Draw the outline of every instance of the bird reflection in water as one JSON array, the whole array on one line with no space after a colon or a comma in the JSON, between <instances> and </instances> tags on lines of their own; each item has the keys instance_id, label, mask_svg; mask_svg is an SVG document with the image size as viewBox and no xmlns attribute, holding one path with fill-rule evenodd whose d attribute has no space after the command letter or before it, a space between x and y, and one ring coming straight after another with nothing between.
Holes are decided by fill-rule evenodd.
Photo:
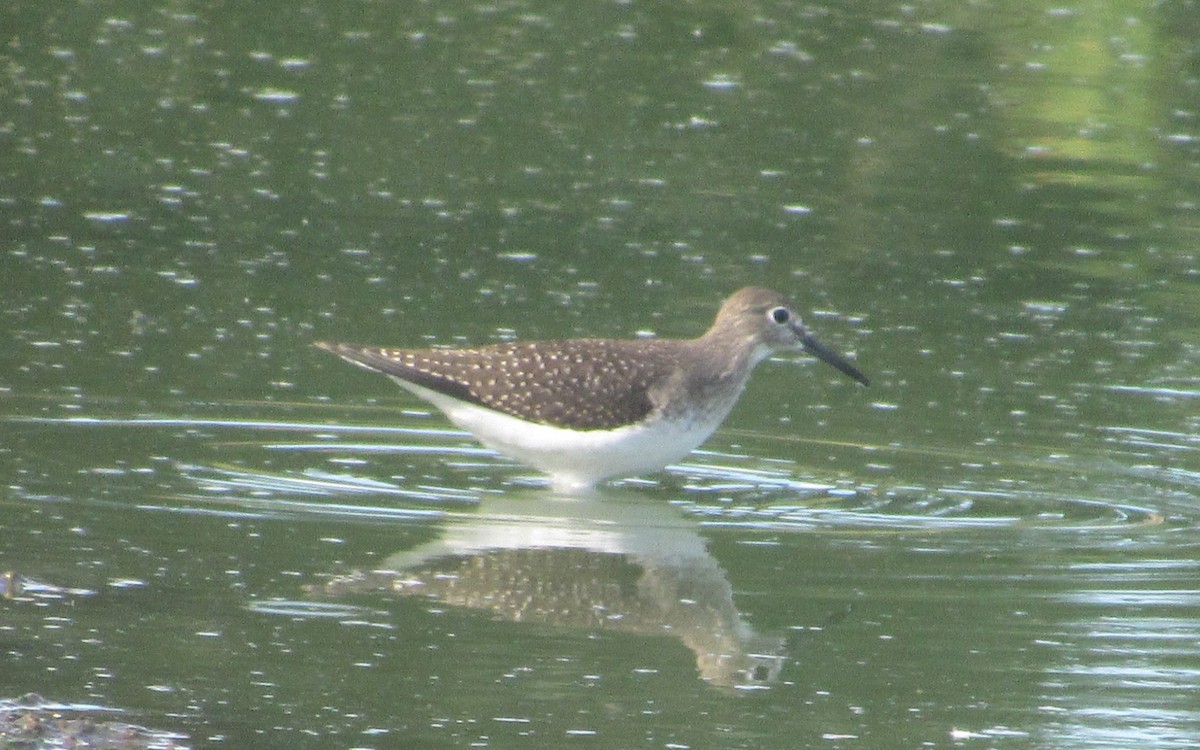
<instances>
[{"instance_id":1,"label":"bird reflection in water","mask_svg":"<svg viewBox=\"0 0 1200 750\"><path fill-rule=\"evenodd\" d=\"M313 592L326 597L384 591L398 595L428 597L444 604L484 611L504 620L592 631L603 630L677 639L693 653L700 678L715 686L740 689L766 685L778 679L786 659L785 638L757 634L735 608L731 584L716 559L708 551L695 523L669 504L626 497L592 497L582 501L549 498L544 493L484 500L478 513L448 521L438 540L392 556L380 568L337 575Z\"/></svg>"}]
</instances>

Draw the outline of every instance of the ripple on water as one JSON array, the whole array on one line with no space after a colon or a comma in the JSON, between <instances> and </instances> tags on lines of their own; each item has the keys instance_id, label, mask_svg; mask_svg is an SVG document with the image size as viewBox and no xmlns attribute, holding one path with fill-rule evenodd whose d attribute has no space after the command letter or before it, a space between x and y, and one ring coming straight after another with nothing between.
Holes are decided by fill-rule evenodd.
<instances>
[{"instance_id":1,"label":"ripple on water","mask_svg":"<svg viewBox=\"0 0 1200 750\"><path fill-rule=\"evenodd\" d=\"M1059 456L1039 462L1013 456L1009 462L990 448L986 460L961 450L948 463L946 451L911 449L894 449L885 477L896 477L896 482L867 481L861 445L824 446L835 453L831 469L812 470L794 462L725 451L701 450L661 474L616 483L618 492L661 494L706 525L780 531L883 531L1024 528L1059 530L1119 530L1158 525L1190 515L1192 506L1174 502L1175 495L1194 491L1196 477L1123 465L1079 467ZM484 496L528 487L529 471L469 442L463 432L425 427L338 425L316 420L141 418L97 418L78 416L65 419L15 418L13 422L62 429L62 441L94 439L94 430L135 432L165 454L192 457L229 453L222 463L181 459L174 464L189 505L163 504L163 508L193 512L324 515L420 522L440 518L447 505L475 504ZM766 437L754 453L783 455L794 451ZM401 477L381 454L405 456L412 470ZM277 440L280 432L295 434L300 440ZM872 461L890 449L871 448ZM380 434L379 442L363 441L370 432ZM161 480L164 469L156 466L153 481ZM911 479L944 476L924 484Z\"/></svg>"},{"instance_id":2,"label":"ripple on water","mask_svg":"<svg viewBox=\"0 0 1200 750\"><path fill-rule=\"evenodd\" d=\"M355 623L368 623L371 618L378 621L387 619L388 612L379 610L373 610L363 607L339 603L273 598L248 602L246 608L255 613L299 619L334 619L348 624ZM380 627L393 627L385 623L379 623Z\"/></svg>"},{"instance_id":3,"label":"ripple on water","mask_svg":"<svg viewBox=\"0 0 1200 750\"><path fill-rule=\"evenodd\" d=\"M1067 531L1121 529L1163 523L1163 516L1151 509L1117 504L1111 502L1013 492L1000 497L994 492L984 497L966 498L957 493L936 489L917 495L902 492L864 489L848 497L828 496L806 504L772 503L751 505L736 503L713 505L689 501L684 507L687 511L700 517L708 526L735 526L775 531L848 531L869 529L880 531L1028 528Z\"/></svg>"},{"instance_id":4,"label":"ripple on water","mask_svg":"<svg viewBox=\"0 0 1200 750\"><path fill-rule=\"evenodd\" d=\"M970 480L935 485L867 483L844 479L830 484L801 479L798 466L776 461L768 462L746 455L697 452L689 463L672 468L688 477L688 496L680 506L710 526L734 526L775 531L848 530L874 529L884 531L1019 528L1070 531L1119 530L1164 524L1167 513L1149 503L1141 504L1104 496L1136 497L1140 493L1130 492L1127 473L1092 473L1084 487L1064 483L1060 463L1031 468L1026 460L1008 466L996 461L990 479L973 470ZM1140 475L1144 496L1153 497L1156 493L1143 485L1151 479Z\"/></svg>"}]
</instances>

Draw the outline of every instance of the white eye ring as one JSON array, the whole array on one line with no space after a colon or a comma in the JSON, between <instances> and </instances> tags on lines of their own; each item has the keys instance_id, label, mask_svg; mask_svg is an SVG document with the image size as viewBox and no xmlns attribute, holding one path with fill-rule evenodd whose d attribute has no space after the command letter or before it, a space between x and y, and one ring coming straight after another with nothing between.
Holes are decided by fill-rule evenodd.
<instances>
[{"instance_id":1,"label":"white eye ring","mask_svg":"<svg viewBox=\"0 0 1200 750\"><path fill-rule=\"evenodd\" d=\"M778 306L768 311L768 317L775 323L781 325L787 324L791 320L792 314L786 307Z\"/></svg>"}]
</instances>

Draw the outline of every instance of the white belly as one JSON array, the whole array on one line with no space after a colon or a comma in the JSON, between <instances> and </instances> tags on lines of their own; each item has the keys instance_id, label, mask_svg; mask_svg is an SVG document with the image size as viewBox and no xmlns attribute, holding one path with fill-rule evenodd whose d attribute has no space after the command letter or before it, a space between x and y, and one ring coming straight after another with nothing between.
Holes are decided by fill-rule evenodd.
<instances>
[{"instance_id":1,"label":"white belly","mask_svg":"<svg viewBox=\"0 0 1200 750\"><path fill-rule=\"evenodd\" d=\"M556 488L577 490L591 487L604 479L653 472L681 459L701 444L722 422L730 409L725 408L688 418L627 426L614 429L580 431L526 422L514 417L470 403L463 402L397 378L392 378L400 385L443 411L452 422L475 435L481 443L549 475Z\"/></svg>"}]
</instances>

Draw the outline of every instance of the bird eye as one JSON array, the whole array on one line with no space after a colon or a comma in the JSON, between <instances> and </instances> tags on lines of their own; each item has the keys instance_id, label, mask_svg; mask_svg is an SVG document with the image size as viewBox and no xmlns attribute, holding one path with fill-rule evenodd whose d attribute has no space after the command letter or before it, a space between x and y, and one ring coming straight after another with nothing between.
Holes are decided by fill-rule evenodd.
<instances>
[{"instance_id":1,"label":"bird eye","mask_svg":"<svg viewBox=\"0 0 1200 750\"><path fill-rule=\"evenodd\" d=\"M786 323L790 320L791 314L787 308L783 307L776 307L769 311L769 317L776 323L781 325Z\"/></svg>"}]
</instances>

